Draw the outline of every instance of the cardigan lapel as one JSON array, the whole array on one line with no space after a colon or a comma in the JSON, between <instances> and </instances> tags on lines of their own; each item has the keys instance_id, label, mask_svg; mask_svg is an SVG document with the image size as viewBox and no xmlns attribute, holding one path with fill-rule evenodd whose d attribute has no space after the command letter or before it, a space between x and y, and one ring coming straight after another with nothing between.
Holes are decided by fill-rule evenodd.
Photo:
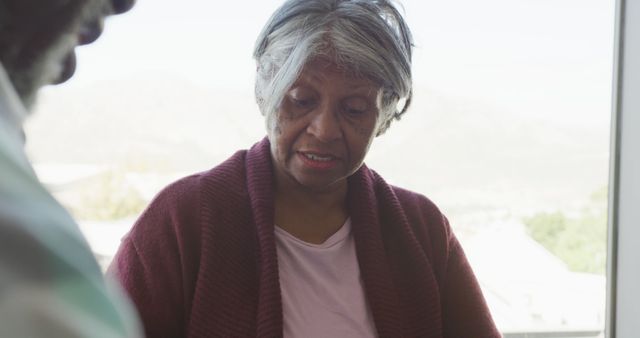
<instances>
[{"instance_id":1,"label":"cardigan lapel","mask_svg":"<svg viewBox=\"0 0 640 338\"><path fill-rule=\"evenodd\" d=\"M365 165L349 178L348 195L348 206L353 228L357 254L368 302L372 312L377 330L380 337L402 337L402 321L398 299L392 278L389 262L385 254L384 244L381 237L381 227L377 201L373 189L373 182L367 174Z\"/></svg>"},{"instance_id":2,"label":"cardigan lapel","mask_svg":"<svg viewBox=\"0 0 640 338\"><path fill-rule=\"evenodd\" d=\"M386 252L394 267L394 276L400 289L403 317L407 326L405 332L407 336L442 338L442 326L440 288L435 276L433 266L425 250L416 237L412 226L393 188L389 185L375 172L368 170L375 183L375 190L377 198L380 202L381 220L387 220L383 227L383 240L386 240L386 248L393 248L394 254ZM412 218L413 222L417 222L417 226L428 227L430 225ZM396 238L395 243L389 238Z\"/></svg>"},{"instance_id":3,"label":"cardigan lapel","mask_svg":"<svg viewBox=\"0 0 640 338\"><path fill-rule=\"evenodd\" d=\"M365 286L365 289L380 337L442 337L442 326L439 291L438 284L433 273L433 268L415 235L403 209L391 186L364 165L349 179L349 208L351 214L357 253Z\"/></svg>"},{"instance_id":4,"label":"cardigan lapel","mask_svg":"<svg viewBox=\"0 0 640 338\"><path fill-rule=\"evenodd\" d=\"M274 187L269 143L266 137L259 143L252 147L247 154L246 160L247 182L248 191L258 238L258 262L259 290L257 310L256 337L281 337L283 333L282 307L279 280L274 228Z\"/></svg>"}]
</instances>

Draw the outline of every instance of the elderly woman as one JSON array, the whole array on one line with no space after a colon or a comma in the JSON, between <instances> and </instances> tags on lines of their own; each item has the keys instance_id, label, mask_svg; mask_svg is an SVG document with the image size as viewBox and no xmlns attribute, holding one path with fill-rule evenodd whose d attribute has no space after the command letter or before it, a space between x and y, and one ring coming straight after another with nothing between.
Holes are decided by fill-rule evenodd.
<instances>
[{"instance_id":1,"label":"elderly woman","mask_svg":"<svg viewBox=\"0 0 640 338\"><path fill-rule=\"evenodd\" d=\"M258 39L254 55L257 62L256 100L266 119L267 137L248 151L241 151L211 170L182 179L160 193L126 236L111 268L137 305L148 337L499 337L475 278L459 244L441 211L424 196L390 185L362 163L373 140L405 112L407 104L399 110L399 101L411 101L411 35L402 17L391 3L385 0L289 0L274 13Z\"/></svg>"}]
</instances>

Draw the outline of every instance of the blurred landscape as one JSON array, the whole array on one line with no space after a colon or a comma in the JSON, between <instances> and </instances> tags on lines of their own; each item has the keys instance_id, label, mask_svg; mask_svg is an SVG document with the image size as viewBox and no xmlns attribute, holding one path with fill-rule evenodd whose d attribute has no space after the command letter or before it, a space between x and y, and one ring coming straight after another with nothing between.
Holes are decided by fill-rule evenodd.
<instances>
[{"instance_id":1,"label":"blurred landscape","mask_svg":"<svg viewBox=\"0 0 640 338\"><path fill-rule=\"evenodd\" d=\"M390 182L422 193L433 199L450 214L467 214L474 211L505 210L524 216L540 210L546 211L579 209L593 193L607 185L609 141L609 126L607 120L571 124L564 121L526 116L485 103L441 95L436 91L424 90L415 94L415 102L402 121L395 122L387 133L375 140L366 162ZM251 90L211 92L186 81L164 78L161 82L148 77L136 77L116 83L104 83L50 96L45 93L40 104L47 111L38 112L28 125L28 149L39 164L56 163L91 165L132 172L185 173L209 169L238 150L247 148L264 137L264 122L253 100Z\"/></svg>"}]
</instances>

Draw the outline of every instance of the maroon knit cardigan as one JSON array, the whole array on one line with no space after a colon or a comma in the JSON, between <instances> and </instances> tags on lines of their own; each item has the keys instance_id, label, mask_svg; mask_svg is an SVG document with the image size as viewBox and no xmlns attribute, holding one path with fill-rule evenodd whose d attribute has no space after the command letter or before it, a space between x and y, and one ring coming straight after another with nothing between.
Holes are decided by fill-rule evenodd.
<instances>
[{"instance_id":1,"label":"maroon knit cardigan","mask_svg":"<svg viewBox=\"0 0 640 338\"><path fill-rule=\"evenodd\" d=\"M264 139L248 151L240 151L212 170L185 178L169 186L157 196L124 239L109 272L118 278L137 306L148 337L282 337L283 320L274 231L274 184L268 140ZM365 292L379 337L499 337L477 282L460 246L443 215L429 200L418 194L388 185L373 171L364 166L348 179L348 204Z\"/></svg>"}]
</instances>

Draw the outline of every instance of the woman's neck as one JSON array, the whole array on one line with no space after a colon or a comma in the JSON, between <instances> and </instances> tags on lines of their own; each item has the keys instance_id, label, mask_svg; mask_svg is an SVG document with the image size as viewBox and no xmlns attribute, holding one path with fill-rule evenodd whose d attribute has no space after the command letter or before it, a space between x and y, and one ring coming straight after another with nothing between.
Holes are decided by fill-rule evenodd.
<instances>
[{"instance_id":1,"label":"woman's neck","mask_svg":"<svg viewBox=\"0 0 640 338\"><path fill-rule=\"evenodd\" d=\"M317 191L299 185L295 186L278 180L276 187L275 212L275 224L299 239L309 243L319 244L324 242L332 235L342 227L348 217L346 204L347 186L346 181L337 183L339 185L323 191Z\"/></svg>"}]
</instances>

